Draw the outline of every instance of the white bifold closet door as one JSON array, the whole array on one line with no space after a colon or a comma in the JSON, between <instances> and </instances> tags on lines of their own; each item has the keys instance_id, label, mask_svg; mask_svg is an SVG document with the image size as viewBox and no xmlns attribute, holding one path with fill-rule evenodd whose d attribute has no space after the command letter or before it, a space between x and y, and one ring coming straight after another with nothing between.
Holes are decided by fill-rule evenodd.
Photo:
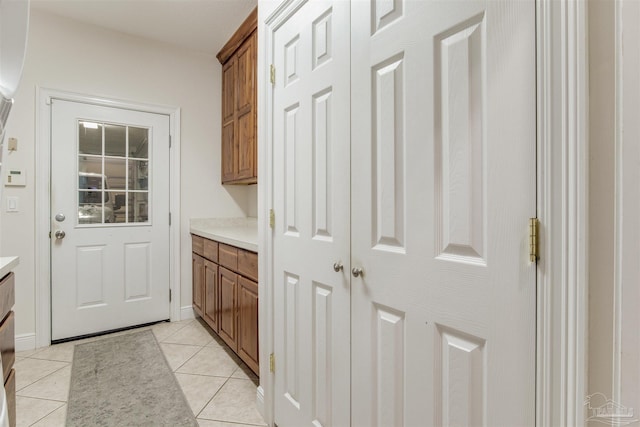
<instances>
[{"instance_id":1,"label":"white bifold closet door","mask_svg":"<svg viewBox=\"0 0 640 427\"><path fill-rule=\"evenodd\" d=\"M277 219L274 233L275 351L275 422L280 426L534 425L535 421L535 266L529 262L527 224L536 211L535 1L377 1L302 2L274 31L273 57L277 72L273 95L274 207ZM345 269L334 272L332 263L340 261ZM352 269L360 269L362 274L350 275Z\"/></svg>"},{"instance_id":2,"label":"white bifold closet door","mask_svg":"<svg viewBox=\"0 0 640 427\"><path fill-rule=\"evenodd\" d=\"M276 82L273 94L273 192L276 223L273 242L274 258L274 344L276 357L275 396L276 423L280 426L329 425L348 425L350 413L350 319L349 268L350 244L349 217L350 195L349 60L349 1L312 1L306 3L274 32L274 63L276 67Z\"/></svg>"},{"instance_id":3,"label":"white bifold closet door","mask_svg":"<svg viewBox=\"0 0 640 427\"><path fill-rule=\"evenodd\" d=\"M536 215L536 170L535 1L392 1L352 1L351 21L352 69L351 90L352 266L364 269L364 277L351 279L352 353L352 420L354 426L531 426L535 424L535 389L536 267L528 260L527 219Z\"/></svg>"}]
</instances>

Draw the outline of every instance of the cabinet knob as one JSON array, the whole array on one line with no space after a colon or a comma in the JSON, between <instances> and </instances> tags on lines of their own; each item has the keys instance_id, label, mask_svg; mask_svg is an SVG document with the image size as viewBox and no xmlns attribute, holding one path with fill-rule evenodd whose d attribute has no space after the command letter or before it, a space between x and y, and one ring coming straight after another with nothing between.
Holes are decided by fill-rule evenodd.
<instances>
[{"instance_id":1,"label":"cabinet knob","mask_svg":"<svg viewBox=\"0 0 640 427\"><path fill-rule=\"evenodd\" d=\"M339 272L343 270L344 267L340 261L333 263L333 268L335 272Z\"/></svg>"},{"instance_id":2,"label":"cabinet knob","mask_svg":"<svg viewBox=\"0 0 640 427\"><path fill-rule=\"evenodd\" d=\"M354 267L351 271L352 275L355 277L363 276L364 274L364 272L362 268L360 268Z\"/></svg>"}]
</instances>

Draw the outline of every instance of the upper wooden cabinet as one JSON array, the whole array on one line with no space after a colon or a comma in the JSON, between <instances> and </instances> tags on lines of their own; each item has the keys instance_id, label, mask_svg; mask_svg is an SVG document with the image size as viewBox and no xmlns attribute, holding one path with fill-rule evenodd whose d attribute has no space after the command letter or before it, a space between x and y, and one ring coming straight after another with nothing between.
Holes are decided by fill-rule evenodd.
<instances>
[{"instance_id":1,"label":"upper wooden cabinet","mask_svg":"<svg viewBox=\"0 0 640 427\"><path fill-rule=\"evenodd\" d=\"M221 138L222 184L257 184L257 86L256 82L257 50L257 7L249 16L218 54L217 58L222 63L222 133Z\"/></svg>"}]
</instances>

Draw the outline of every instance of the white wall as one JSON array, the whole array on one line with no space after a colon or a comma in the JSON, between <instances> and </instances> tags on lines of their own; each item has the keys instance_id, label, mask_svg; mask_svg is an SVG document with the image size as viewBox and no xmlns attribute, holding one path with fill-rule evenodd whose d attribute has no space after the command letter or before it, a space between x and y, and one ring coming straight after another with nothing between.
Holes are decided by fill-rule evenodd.
<instances>
[{"instance_id":1,"label":"white wall","mask_svg":"<svg viewBox=\"0 0 640 427\"><path fill-rule=\"evenodd\" d=\"M16 271L16 333L19 338L35 333L35 285L34 281L35 223L35 180L38 173L35 169L35 106L36 86L144 103L181 107L181 240L181 306L191 306L191 241L189 233L189 217L225 217L244 216L257 208L250 206L252 186L220 186L220 65L214 56L193 52L83 24L33 10L31 18L28 49L24 72L7 131L7 137L18 137L18 151L6 155L3 167L24 168L27 174L27 186L22 188L4 187L3 193L0 234L2 255L18 255L22 259ZM20 213L5 213L6 196L19 196Z\"/></svg>"}]
</instances>

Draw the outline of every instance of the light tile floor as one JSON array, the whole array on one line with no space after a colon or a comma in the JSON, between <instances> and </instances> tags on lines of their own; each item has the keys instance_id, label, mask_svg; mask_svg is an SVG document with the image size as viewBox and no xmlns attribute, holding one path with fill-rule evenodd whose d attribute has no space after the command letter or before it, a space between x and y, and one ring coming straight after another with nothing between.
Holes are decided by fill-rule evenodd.
<instances>
[{"instance_id":1,"label":"light tile floor","mask_svg":"<svg viewBox=\"0 0 640 427\"><path fill-rule=\"evenodd\" d=\"M255 405L256 397L257 378L222 341L199 320L191 320L157 324L149 327L116 333L109 336L134 332L143 329L152 329L185 395L187 400L201 427L234 427L266 425ZM17 426L57 427L65 425L66 411L74 344L105 338L97 337L78 341L60 344L37 350L20 352L16 356Z\"/></svg>"}]
</instances>

